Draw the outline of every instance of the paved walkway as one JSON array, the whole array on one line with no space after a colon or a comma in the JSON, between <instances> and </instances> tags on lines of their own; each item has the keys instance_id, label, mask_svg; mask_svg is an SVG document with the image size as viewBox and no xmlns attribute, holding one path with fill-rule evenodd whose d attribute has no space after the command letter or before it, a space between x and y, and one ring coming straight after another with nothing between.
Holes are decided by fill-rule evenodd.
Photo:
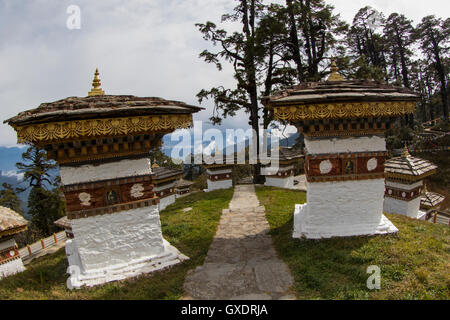
<instances>
[{"instance_id":1,"label":"paved walkway","mask_svg":"<svg viewBox=\"0 0 450 320\"><path fill-rule=\"evenodd\" d=\"M204 264L188 273L184 286L187 296L183 299L214 300L218 299L249 300L296 299L293 295L289 293L289 288L294 283L287 265L279 259L273 246L271 237L268 233L270 228L265 216L265 208L259 204L253 185L241 185L235 187L235 191L228 209L223 210L218 230L210 247Z\"/></svg>"}]
</instances>

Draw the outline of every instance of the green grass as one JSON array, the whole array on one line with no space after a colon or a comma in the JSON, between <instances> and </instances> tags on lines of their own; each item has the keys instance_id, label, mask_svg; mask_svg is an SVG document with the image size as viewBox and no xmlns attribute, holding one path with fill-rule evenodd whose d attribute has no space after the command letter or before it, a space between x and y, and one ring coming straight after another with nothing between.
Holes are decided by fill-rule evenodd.
<instances>
[{"instance_id":1,"label":"green grass","mask_svg":"<svg viewBox=\"0 0 450 320\"><path fill-rule=\"evenodd\" d=\"M0 280L0 300L11 299L179 299L183 294L183 283L187 271L203 263L219 222L222 209L226 209L234 191L230 189L206 193L197 193L180 199L160 213L163 234L166 239L191 259L169 269L151 274L141 276L128 280L115 282L96 287L70 291L66 287L66 281L68 277L66 273L68 263L63 249L52 255L45 256L34 261L27 265L27 270L22 273ZM191 211L185 212L181 209L191 207Z\"/></svg>"},{"instance_id":2,"label":"green grass","mask_svg":"<svg viewBox=\"0 0 450 320\"><path fill-rule=\"evenodd\" d=\"M396 215L387 215L399 230L398 235L367 237L341 238L322 240L301 240L292 238L294 205L306 202L306 194L298 191L290 191L273 188L257 187L256 191L259 199L266 209L266 215L271 227L271 234L279 256L288 264L295 280L294 289L298 299L450 299L450 227L443 225L436 225ZM378 265L381 270L381 289L372 291L366 288L366 282L369 275L366 271L369 265Z\"/></svg>"}]
</instances>

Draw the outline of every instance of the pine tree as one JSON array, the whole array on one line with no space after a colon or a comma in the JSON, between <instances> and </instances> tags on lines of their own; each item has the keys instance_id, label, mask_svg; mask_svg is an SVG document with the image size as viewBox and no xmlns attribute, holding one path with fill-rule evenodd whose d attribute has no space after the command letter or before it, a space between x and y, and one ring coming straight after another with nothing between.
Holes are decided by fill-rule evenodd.
<instances>
[{"instance_id":1,"label":"pine tree","mask_svg":"<svg viewBox=\"0 0 450 320\"><path fill-rule=\"evenodd\" d=\"M0 190L0 206L7 207L20 214L23 215L23 211L21 207L22 202L21 201L18 197L15 190L14 189L11 184L6 183L1 184L3 188L4 189Z\"/></svg>"},{"instance_id":2,"label":"pine tree","mask_svg":"<svg viewBox=\"0 0 450 320\"><path fill-rule=\"evenodd\" d=\"M21 154L24 161L16 164L17 168L24 173L24 181L28 182L28 186L31 190L28 199L28 212L31 216L31 229L42 237L48 236L57 230L53 222L65 215L65 206L60 189L60 177L52 178L50 171L56 168L55 162L47 159L45 151L34 146L30 146L25 153Z\"/></svg>"},{"instance_id":3,"label":"pine tree","mask_svg":"<svg viewBox=\"0 0 450 320\"><path fill-rule=\"evenodd\" d=\"M419 41L422 51L429 60L433 62L433 66L436 71L440 86L440 92L442 103L442 108L444 119L447 123L449 120L448 105L448 94L447 90L448 74L449 72L446 66L445 60L448 59L450 36L450 18L443 20L432 15L424 17L416 29L415 37Z\"/></svg>"}]
</instances>

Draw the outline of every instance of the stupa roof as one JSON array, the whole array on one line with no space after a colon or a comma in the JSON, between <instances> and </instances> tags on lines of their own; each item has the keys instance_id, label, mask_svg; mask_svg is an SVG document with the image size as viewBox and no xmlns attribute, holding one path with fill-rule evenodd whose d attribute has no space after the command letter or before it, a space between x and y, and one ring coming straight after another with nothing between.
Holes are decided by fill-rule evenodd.
<instances>
[{"instance_id":1,"label":"stupa roof","mask_svg":"<svg viewBox=\"0 0 450 320\"><path fill-rule=\"evenodd\" d=\"M426 192L422 195L421 200L421 207L428 208L433 208L437 206L445 200L445 197L442 195L437 193L431 192Z\"/></svg>"},{"instance_id":2,"label":"stupa roof","mask_svg":"<svg viewBox=\"0 0 450 320\"><path fill-rule=\"evenodd\" d=\"M418 101L418 95L412 91L408 89L385 84L381 82L362 80L342 80L340 81L310 82L300 84L291 88L280 92L268 97L263 98L266 104L275 105L279 105L295 103L299 103L308 104L364 101L368 102L373 101L377 102L388 101Z\"/></svg>"},{"instance_id":3,"label":"stupa roof","mask_svg":"<svg viewBox=\"0 0 450 320\"><path fill-rule=\"evenodd\" d=\"M273 110L275 119L295 121L331 119L346 119L401 116L414 111L416 103L420 96L410 89L386 84L381 82L369 80L345 80L343 76L339 74L334 60L332 60L331 73L327 81L302 83L269 96L263 97L262 102L266 108Z\"/></svg>"},{"instance_id":4,"label":"stupa roof","mask_svg":"<svg viewBox=\"0 0 450 320\"><path fill-rule=\"evenodd\" d=\"M154 175L153 180L153 181L157 181L166 180L171 178L175 179L181 175L183 174L183 170L170 168L166 167L155 167L151 169Z\"/></svg>"},{"instance_id":5,"label":"stupa roof","mask_svg":"<svg viewBox=\"0 0 450 320\"><path fill-rule=\"evenodd\" d=\"M185 188L189 187L194 184L192 181L184 180L185 179L180 179L175 182L175 187L178 188Z\"/></svg>"},{"instance_id":6,"label":"stupa roof","mask_svg":"<svg viewBox=\"0 0 450 320\"><path fill-rule=\"evenodd\" d=\"M18 213L6 207L0 206L0 237L16 234L26 230L28 224L27 220Z\"/></svg>"},{"instance_id":7,"label":"stupa roof","mask_svg":"<svg viewBox=\"0 0 450 320\"><path fill-rule=\"evenodd\" d=\"M407 177L414 177L420 179L426 176L433 174L437 168L437 166L430 162L426 160L414 157L409 154L406 146L402 155L402 156L393 158L385 162L385 170L387 177L397 177L401 178L402 176Z\"/></svg>"},{"instance_id":8,"label":"stupa roof","mask_svg":"<svg viewBox=\"0 0 450 320\"><path fill-rule=\"evenodd\" d=\"M125 117L149 115L176 114L191 114L204 109L202 108L190 105L183 102L168 100L157 97L138 97L130 95L94 95L96 96L76 97L70 97L53 102L46 103L42 103L39 107L19 113L18 115L3 122L16 126L21 126L25 125L74 120L81 120L103 118Z\"/></svg>"},{"instance_id":9,"label":"stupa roof","mask_svg":"<svg viewBox=\"0 0 450 320\"><path fill-rule=\"evenodd\" d=\"M280 161L289 161L299 159L303 157L305 157L304 156L301 150L294 149L289 147L279 147L278 150L268 150L267 155L268 157L272 157L272 153L275 152L273 151L278 152L278 158L276 154L273 155Z\"/></svg>"},{"instance_id":10,"label":"stupa roof","mask_svg":"<svg viewBox=\"0 0 450 320\"><path fill-rule=\"evenodd\" d=\"M71 219L70 221L67 217L68 216L65 216L61 218L55 221L55 222L53 223L59 227L66 229L71 229L72 227Z\"/></svg>"},{"instance_id":11,"label":"stupa roof","mask_svg":"<svg viewBox=\"0 0 450 320\"><path fill-rule=\"evenodd\" d=\"M62 141L79 140L83 138L91 139L97 137L114 137L135 134L146 134L158 132L166 133L181 128L192 126L192 114L204 109L200 107L189 105L183 102L154 97L138 97L130 95L106 95L100 87L101 83L96 70L92 89L86 97L70 97L53 102L43 103L37 108L21 112L16 116L4 121L13 127L17 132L19 142L43 144Z\"/></svg>"}]
</instances>

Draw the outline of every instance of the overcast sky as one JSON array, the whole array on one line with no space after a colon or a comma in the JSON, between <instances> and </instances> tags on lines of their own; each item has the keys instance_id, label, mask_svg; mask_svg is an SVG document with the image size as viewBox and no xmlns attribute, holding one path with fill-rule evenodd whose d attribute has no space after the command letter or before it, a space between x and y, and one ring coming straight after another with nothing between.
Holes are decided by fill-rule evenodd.
<instances>
[{"instance_id":1,"label":"overcast sky","mask_svg":"<svg viewBox=\"0 0 450 320\"><path fill-rule=\"evenodd\" d=\"M233 86L232 72L228 67L219 73L213 65L208 65L198 58L198 54L209 46L193 24L209 20L218 23L222 14L231 11L236 2L232 0L23 0L0 0L0 122L21 112L36 107L41 103L53 101L71 96L86 96L90 89L95 67L99 68L103 88L107 94L130 94L140 96L157 96L167 99L179 100L192 104L198 104L195 96L201 89L220 85ZM336 7L335 11L350 23L359 8L368 5L373 6L387 15L393 12L403 13L417 23L425 15L433 14L446 18L450 10L449 0L429 0L425 1L409 0L329 0ZM78 5L81 10L81 30L69 30L65 24L69 16L66 12L69 5ZM13 129L1 122L0 127L0 146L15 146L16 136ZM223 122L225 127L245 127L248 121L244 115ZM205 103L206 110L196 115L195 120L206 120L211 116L212 103ZM271 1L283 4L283 0Z\"/></svg>"}]
</instances>

